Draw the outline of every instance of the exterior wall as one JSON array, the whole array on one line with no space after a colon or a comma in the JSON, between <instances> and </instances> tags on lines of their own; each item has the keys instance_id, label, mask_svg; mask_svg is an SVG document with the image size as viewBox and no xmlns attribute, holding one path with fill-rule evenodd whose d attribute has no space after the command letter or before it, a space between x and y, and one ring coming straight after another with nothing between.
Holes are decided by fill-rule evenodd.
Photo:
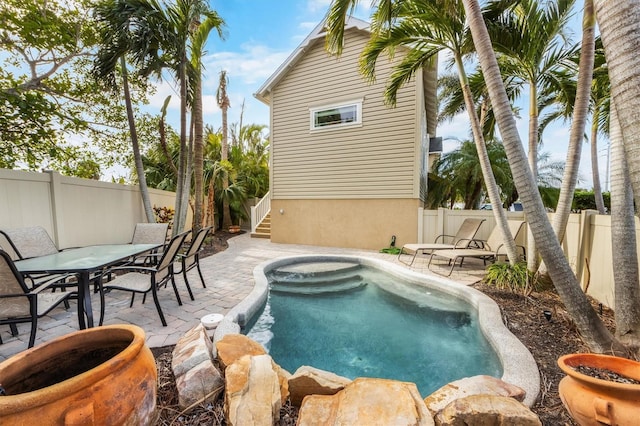
<instances>
[{"instance_id":1,"label":"exterior wall","mask_svg":"<svg viewBox=\"0 0 640 426\"><path fill-rule=\"evenodd\" d=\"M385 58L379 61L377 83L369 84L363 80L358 68L359 56L368 38L368 33L353 29L347 31L344 53L339 59L329 56L324 49L324 39L320 38L310 45L304 55L280 82L273 89L271 96L272 125L271 129L272 151L271 156L272 166L271 187L273 199L330 199L419 198L420 136L419 119L421 112L421 79L414 79L399 91L397 108L389 108L383 104L384 89L391 63ZM310 108L362 98L362 125L310 131Z\"/></svg>"},{"instance_id":2,"label":"exterior wall","mask_svg":"<svg viewBox=\"0 0 640 426\"><path fill-rule=\"evenodd\" d=\"M305 244L323 246L359 248L377 250L389 246L392 235L396 235L398 241L410 241L417 232L419 199L396 199L392 201L381 199L369 199L347 200L337 199L299 200L273 200L271 205L271 241L276 243Z\"/></svg>"},{"instance_id":3,"label":"exterior wall","mask_svg":"<svg viewBox=\"0 0 640 426\"><path fill-rule=\"evenodd\" d=\"M130 242L136 222L146 222L139 190L137 186L129 186L63 176L55 172L38 173L0 169L0 228L11 228L40 225L44 227L60 248L98 244L121 243ZM150 189L151 205L175 207L175 194L170 192Z\"/></svg>"}]
</instances>

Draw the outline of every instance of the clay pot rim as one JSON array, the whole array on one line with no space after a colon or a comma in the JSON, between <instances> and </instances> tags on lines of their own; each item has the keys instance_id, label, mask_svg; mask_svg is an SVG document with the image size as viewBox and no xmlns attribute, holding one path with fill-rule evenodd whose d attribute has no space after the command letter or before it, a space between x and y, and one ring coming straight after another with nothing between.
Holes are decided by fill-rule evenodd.
<instances>
[{"instance_id":1,"label":"clay pot rim","mask_svg":"<svg viewBox=\"0 0 640 426\"><path fill-rule=\"evenodd\" d=\"M640 362L634 361L626 358L608 355L591 353L575 353L561 356L557 362L561 370L567 375L575 379L601 387L607 387L619 390L640 391L640 384L620 383L596 378L576 371L571 367L580 365L601 368L605 368L609 370L636 380L640 380ZM619 366L637 369L637 375L631 375Z\"/></svg>"},{"instance_id":2,"label":"clay pot rim","mask_svg":"<svg viewBox=\"0 0 640 426\"><path fill-rule=\"evenodd\" d=\"M128 361L137 356L139 352L145 348L145 331L138 326L129 324L117 324L91 328L77 331L58 337L41 345L36 346L20 353L0 363L0 372L8 369L17 364L33 364L39 362L43 355L43 346L53 350L55 354L63 353L66 348L108 340L104 337L110 335L131 337L130 343L121 351L117 354L118 360L114 361L116 356L93 368L68 379L40 389L19 394L3 396L0 400L0 406L14 404L19 398L21 403L36 406L44 405L58 399L61 392L66 393L77 392L108 376L123 367L127 366ZM85 380L90 376L92 381Z\"/></svg>"}]
</instances>

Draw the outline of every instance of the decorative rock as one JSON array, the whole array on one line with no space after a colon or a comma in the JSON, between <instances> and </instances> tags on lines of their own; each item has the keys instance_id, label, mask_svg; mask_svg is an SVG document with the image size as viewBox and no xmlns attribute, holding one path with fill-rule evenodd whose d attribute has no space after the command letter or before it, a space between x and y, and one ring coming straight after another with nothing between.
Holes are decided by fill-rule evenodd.
<instances>
[{"instance_id":1,"label":"decorative rock","mask_svg":"<svg viewBox=\"0 0 640 426\"><path fill-rule=\"evenodd\" d=\"M226 390L224 403L226 420L228 425L267 425L274 424L279 417L282 404L281 399L279 378L273 367L274 363L269 355L259 355L253 356L245 355L228 367L225 371Z\"/></svg>"},{"instance_id":2,"label":"decorative rock","mask_svg":"<svg viewBox=\"0 0 640 426\"><path fill-rule=\"evenodd\" d=\"M302 366L288 379L288 388L290 392L290 399L293 406L300 406L305 396L310 395L332 395L341 390L351 382L351 380L327 371L322 370L309 366Z\"/></svg>"},{"instance_id":3,"label":"decorative rock","mask_svg":"<svg viewBox=\"0 0 640 426\"><path fill-rule=\"evenodd\" d=\"M510 397L522 402L525 398L526 392L518 386L512 385L499 379L485 375L476 376L465 378L452 382L442 387L424 399L426 406L435 416L449 404L455 400L473 395L482 394Z\"/></svg>"},{"instance_id":4,"label":"decorative rock","mask_svg":"<svg viewBox=\"0 0 640 426\"><path fill-rule=\"evenodd\" d=\"M172 365L172 369L176 378L184 374L194 367L205 361L212 362L211 353L213 346L211 340L208 335L206 330L202 324L198 324L181 337L173 350Z\"/></svg>"},{"instance_id":5,"label":"decorative rock","mask_svg":"<svg viewBox=\"0 0 640 426\"><path fill-rule=\"evenodd\" d=\"M220 372L218 371L210 360L206 360L180 376L176 377L176 385L178 392L180 409L185 409L194 404L202 402L214 402L224 389L224 380Z\"/></svg>"},{"instance_id":6,"label":"decorative rock","mask_svg":"<svg viewBox=\"0 0 640 426\"><path fill-rule=\"evenodd\" d=\"M222 369L225 369L232 364L245 355L262 355L267 353L261 345L244 335L238 334L228 334L215 344L217 352L217 357L220 362Z\"/></svg>"},{"instance_id":7,"label":"decorative rock","mask_svg":"<svg viewBox=\"0 0 640 426\"><path fill-rule=\"evenodd\" d=\"M415 384L384 379L366 378L358 378L334 395L311 395L304 398L299 414L297 426L334 424L341 425L434 425L433 420L422 399Z\"/></svg>"},{"instance_id":8,"label":"decorative rock","mask_svg":"<svg viewBox=\"0 0 640 426\"><path fill-rule=\"evenodd\" d=\"M503 396L483 395L472 395L454 401L447 405L440 413L435 416L436 425L443 426L490 425L495 426L507 425L530 426L541 426L541 421L528 407L512 398Z\"/></svg>"}]
</instances>

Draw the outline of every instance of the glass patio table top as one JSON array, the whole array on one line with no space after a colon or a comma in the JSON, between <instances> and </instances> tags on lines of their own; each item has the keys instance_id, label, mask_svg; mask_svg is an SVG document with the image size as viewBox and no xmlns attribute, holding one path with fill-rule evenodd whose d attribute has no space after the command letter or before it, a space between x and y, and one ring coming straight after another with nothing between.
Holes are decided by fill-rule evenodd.
<instances>
[{"instance_id":1,"label":"glass patio table top","mask_svg":"<svg viewBox=\"0 0 640 426\"><path fill-rule=\"evenodd\" d=\"M15 262L17 270L25 275L35 273L70 273L78 275L78 319L80 328L93 327L93 314L91 302L90 279L90 274L119 263L129 258L149 251L162 246L158 244L118 244L116 245L99 245L68 249L54 254L21 260Z\"/></svg>"}]
</instances>

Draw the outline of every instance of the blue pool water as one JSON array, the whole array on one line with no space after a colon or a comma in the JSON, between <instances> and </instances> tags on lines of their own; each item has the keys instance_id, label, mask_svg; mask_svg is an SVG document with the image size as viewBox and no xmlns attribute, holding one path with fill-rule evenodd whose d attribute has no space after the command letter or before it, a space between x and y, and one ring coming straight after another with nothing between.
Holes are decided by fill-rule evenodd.
<instances>
[{"instance_id":1,"label":"blue pool water","mask_svg":"<svg viewBox=\"0 0 640 426\"><path fill-rule=\"evenodd\" d=\"M359 265L334 263L325 265L313 264L302 264L273 271L268 274L270 289L268 300L262 311L246 326L245 334L263 345L278 364L292 373L302 365L308 365L335 373L352 379L358 377L381 377L416 383L421 394L426 396L445 384L463 377L484 374L498 377L502 376L502 367L497 356L479 329L476 315L471 307L463 301L416 284L405 282L380 270Z\"/></svg>"}]
</instances>

